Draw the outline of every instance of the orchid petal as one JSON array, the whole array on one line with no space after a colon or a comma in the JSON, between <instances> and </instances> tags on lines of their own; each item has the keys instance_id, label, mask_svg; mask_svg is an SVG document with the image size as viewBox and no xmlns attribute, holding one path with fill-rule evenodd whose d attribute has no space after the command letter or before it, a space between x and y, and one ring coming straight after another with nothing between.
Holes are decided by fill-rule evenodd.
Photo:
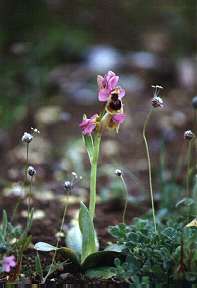
<instances>
[{"instance_id":1,"label":"orchid petal","mask_svg":"<svg viewBox=\"0 0 197 288\"><path fill-rule=\"evenodd\" d=\"M115 88L119 80L119 76L114 76L110 78L108 82L108 89L111 91Z\"/></svg>"},{"instance_id":2,"label":"orchid petal","mask_svg":"<svg viewBox=\"0 0 197 288\"><path fill-rule=\"evenodd\" d=\"M121 87L119 87L119 98L122 99L125 95L125 89L124 89Z\"/></svg>"},{"instance_id":3,"label":"orchid petal","mask_svg":"<svg viewBox=\"0 0 197 288\"><path fill-rule=\"evenodd\" d=\"M107 82L109 81L111 77L116 76L116 74L112 71L108 71L104 78L105 78Z\"/></svg>"},{"instance_id":4,"label":"orchid petal","mask_svg":"<svg viewBox=\"0 0 197 288\"><path fill-rule=\"evenodd\" d=\"M101 89L99 92L99 93L98 97L100 102L106 102L107 101L109 96L109 92L108 89Z\"/></svg>"},{"instance_id":5,"label":"orchid petal","mask_svg":"<svg viewBox=\"0 0 197 288\"><path fill-rule=\"evenodd\" d=\"M103 80L104 80L103 76L99 75L98 74L97 79L98 88L101 89L103 88Z\"/></svg>"}]
</instances>

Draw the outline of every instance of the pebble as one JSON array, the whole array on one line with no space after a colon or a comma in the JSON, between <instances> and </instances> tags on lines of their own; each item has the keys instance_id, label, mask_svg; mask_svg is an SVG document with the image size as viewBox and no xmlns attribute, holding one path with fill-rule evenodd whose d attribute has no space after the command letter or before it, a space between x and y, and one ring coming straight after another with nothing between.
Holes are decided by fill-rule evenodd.
<instances>
[{"instance_id":1,"label":"pebble","mask_svg":"<svg viewBox=\"0 0 197 288\"><path fill-rule=\"evenodd\" d=\"M156 69L158 66L158 62L159 64L158 58L155 54L150 52L141 51L139 52L132 52L127 55L127 62L131 64L131 65L137 67L135 68L146 69Z\"/></svg>"},{"instance_id":2,"label":"pebble","mask_svg":"<svg viewBox=\"0 0 197 288\"><path fill-rule=\"evenodd\" d=\"M104 73L105 73L109 70L113 70L118 68L121 64L122 60L122 56L118 50L111 46L103 45L98 45L89 49L87 53L87 65L89 69L95 72Z\"/></svg>"}]
</instances>

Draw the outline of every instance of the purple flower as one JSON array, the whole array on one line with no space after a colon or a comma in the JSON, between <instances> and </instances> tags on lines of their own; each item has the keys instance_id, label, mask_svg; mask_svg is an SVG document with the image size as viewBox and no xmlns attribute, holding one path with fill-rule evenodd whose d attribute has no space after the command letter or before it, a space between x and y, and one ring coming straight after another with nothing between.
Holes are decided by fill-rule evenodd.
<instances>
[{"instance_id":1,"label":"purple flower","mask_svg":"<svg viewBox=\"0 0 197 288\"><path fill-rule=\"evenodd\" d=\"M112 116L112 121L119 125L119 124L123 123L126 117L126 115L122 113L119 113Z\"/></svg>"},{"instance_id":2,"label":"purple flower","mask_svg":"<svg viewBox=\"0 0 197 288\"><path fill-rule=\"evenodd\" d=\"M8 273L12 270L10 269L16 266L16 263L15 256L11 255L13 256L6 256L3 258L2 265L3 271Z\"/></svg>"},{"instance_id":3,"label":"purple flower","mask_svg":"<svg viewBox=\"0 0 197 288\"><path fill-rule=\"evenodd\" d=\"M80 124L81 130L82 128L82 132L84 135L88 134L86 135L90 135L96 127L96 118L99 116L96 114L94 115L90 118L85 118Z\"/></svg>"},{"instance_id":4,"label":"purple flower","mask_svg":"<svg viewBox=\"0 0 197 288\"><path fill-rule=\"evenodd\" d=\"M97 76L97 80L99 91L98 95L99 101L103 102L107 102L109 97L111 93L115 88L119 88L120 90L119 96L120 98L124 97L125 93L124 89L120 88L122 87L117 87L118 82L119 80L119 76L117 76L114 72L110 71L108 71L107 74L104 75L104 77L100 75Z\"/></svg>"}]
</instances>

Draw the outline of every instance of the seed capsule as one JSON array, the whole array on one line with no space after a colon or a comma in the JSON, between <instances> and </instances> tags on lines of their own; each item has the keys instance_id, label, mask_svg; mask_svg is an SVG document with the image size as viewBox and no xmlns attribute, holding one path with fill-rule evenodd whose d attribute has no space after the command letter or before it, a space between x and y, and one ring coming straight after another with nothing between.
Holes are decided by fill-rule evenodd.
<instances>
[{"instance_id":1,"label":"seed capsule","mask_svg":"<svg viewBox=\"0 0 197 288\"><path fill-rule=\"evenodd\" d=\"M0 247L0 254L3 254L7 252L7 247L3 244L1 244Z\"/></svg>"}]
</instances>

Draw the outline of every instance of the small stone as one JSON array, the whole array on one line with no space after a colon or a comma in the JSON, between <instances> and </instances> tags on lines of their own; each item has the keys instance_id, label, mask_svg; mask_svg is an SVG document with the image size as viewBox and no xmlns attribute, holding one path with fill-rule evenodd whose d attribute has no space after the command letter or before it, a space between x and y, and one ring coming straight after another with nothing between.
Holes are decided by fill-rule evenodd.
<instances>
[{"instance_id":1,"label":"small stone","mask_svg":"<svg viewBox=\"0 0 197 288\"><path fill-rule=\"evenodd\" d=\"M106 73L106 71L115 69L121 64L122 60L122 56L118 50L111 46L102 45L98 45L93 47L87 51L87 65L90 69L91 71L95 71L99 73Z\"/></svg>"},{"instance_id":2,"label":"small stone","mask_svg":"<svg viewBox=\"0 0 197 288\"><path fill-rule=\"evenodd\" d=\"M64 280L72 277L72 274L70 273L63 273L59 276Z\"/></svg>"}]
</instances>

